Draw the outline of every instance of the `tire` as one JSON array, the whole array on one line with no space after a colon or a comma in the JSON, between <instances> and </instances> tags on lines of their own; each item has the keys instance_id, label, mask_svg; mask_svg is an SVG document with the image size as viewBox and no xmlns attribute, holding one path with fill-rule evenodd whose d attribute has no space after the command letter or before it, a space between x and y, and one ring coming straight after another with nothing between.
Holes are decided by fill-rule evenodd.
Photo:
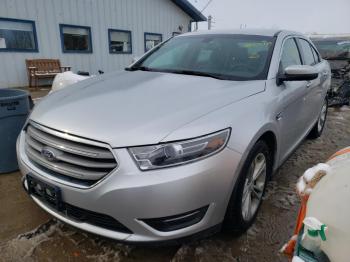
<instances>
[{"instance_id":1,"label":"tire","mask_svg":"<svg viewBox=\"0 0 350 262\"><path fill-rule=\"evenodd\" d=\"M272 173L272 153L268 146L264 141L260 140L253 147L248 155L246 160L243 166L232 194L227 208L223 226L225 230L235 235L240 235L246 231L251 226L255 219L259 210L265 190L266 184ZM258 163L263 157L265 160L265 176L259 180L253 183L254 186L249 186L252 175L252 171L254 171L253 163ZM247 213L247 201L250 196L250 198L252 208L249 215ZM257 195L256 191L258 191L260 198L257 203ZM250 195L248 197L249 192L245 189L250 188ZM256 185L260 189L256 190ZM263 177L263 174L259 175ZM259 158L260 160L256 162Z\"/></svg>"},{"instance_id":2,"label":"tire","mask_svg":"<svg viewBox=\"0 0 350 262\"><path fill-rule=\"evenodd\" d=\"M320 115L319 116L317 121L314 126L310 132L308 136L309 139L316 139L320 137L321 136L326 122L328 109L328 102L326 98L322 106Z\"/></svg>"}]
</instances>

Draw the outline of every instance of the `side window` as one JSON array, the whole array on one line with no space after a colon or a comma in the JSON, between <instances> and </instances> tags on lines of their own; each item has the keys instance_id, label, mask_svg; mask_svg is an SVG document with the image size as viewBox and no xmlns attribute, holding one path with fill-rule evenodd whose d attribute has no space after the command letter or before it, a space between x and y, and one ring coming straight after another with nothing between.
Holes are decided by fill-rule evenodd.
<instances>
[{"instance_id":1,"label":"side window","mask_svg":"<svg viewBox=\"0 0 350 262\"><path fill-rule=\"evenodd\" d=\"M321 60L319 56L314 47L311 46L311 49L314 56L314 58L316 62L317 63L321 62Z\"/></svg>"},{"instance_id":2,"label":"side window","mask_svg":"<svg viewBox=\"0 0 350 262\"><path fill-rule=\"evenodd\" d=\"M59 26L60 28L62 48L63 53L92 53L91 27L83 26L70 25L60 24Z\"/></svg>"},{"instance_id":3,"label":"side window","mask_svg":"<svg viewBox=\"0 0 350 262\"><path fill-rule=\"evenodd\" d=\"M38 52L37 35L36 37L35 23L34 21L24 20L11 19L7 18L0 18L0 51L23 52L23 51L28 52Z\"/></svg>"},{"instance_id":4,"label":"side window","mask_svg":"<svg viewBox=\"0 0 350 262\"><path fill-rule=\"evenodd\" d=\"M112 54L131 54L132 50L131 31L112 29L108 29L109 45L109 52Z\"/></svg>"},{"instance_id":5,"label":"side window","mask_svg":"<svg viewBox=\"0 0 350 262\"><path fill-rule=\"evenodd\" d=\"M162 42L162 36L161 34L153 33L144 33L144 40L145 52L149 51L151 49Z\"/></svg>"},{"instance_id":6,"label":"side window","mask_svg":"<svg viewBox=\"0 0 350 262\"><path fill-rule=\"evenodd\" d=\"M293 65L302 65L301 60L297 45L296 44L295 40L292 38L290 38L286 40L283 46L282 54L280 64L280 70L284 70L287 67Z\"/></svg>"},{"instance_id":7,"label":"side window","mask_svg":"<svg viewBox=\"0 0 350 262\"><path fill-rule=\"evenodd\" d=\"M303 57L303 60L305 65L313 65L317 63L314 58L314 56L310 45L306 40L302 39L298 39L302 53Z\"/></svg>"}]
</instances>

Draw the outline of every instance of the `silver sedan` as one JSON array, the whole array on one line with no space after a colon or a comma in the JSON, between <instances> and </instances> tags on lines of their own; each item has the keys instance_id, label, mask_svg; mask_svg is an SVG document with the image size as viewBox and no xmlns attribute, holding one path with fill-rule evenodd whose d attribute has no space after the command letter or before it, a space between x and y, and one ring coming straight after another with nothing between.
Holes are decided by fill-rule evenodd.
<instances>
[{"instance_id":1,"label":"silver sedan","mask_svg":"<svg viewBox=\"0 0 350 262\"><path fill-rule=\"evenodd\" d=\"M172 240L211 234L223 228L234 233L242 233L252 224L258 212L268 179L305 137L316 138L321 135L326 120L327 110L326 92L330 85L330 67L307 37L295 32L268 30L243 30L239 31L216 31L189 33L174 37L155 47L133 64L121 72L110 73L83 81L49 95L35 107L18 140L17 147L18 159L23 176L24 187L35 202L52 215L65 222L81 229L115 239L131 242L147 242Z\"/></svg>"}]
</instances>

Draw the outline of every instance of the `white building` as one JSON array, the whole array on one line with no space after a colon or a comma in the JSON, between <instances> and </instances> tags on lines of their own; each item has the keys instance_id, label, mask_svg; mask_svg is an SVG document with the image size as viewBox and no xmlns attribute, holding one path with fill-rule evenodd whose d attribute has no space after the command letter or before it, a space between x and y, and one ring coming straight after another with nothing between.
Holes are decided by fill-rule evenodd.
<instances>
[{"instance_id":1,"label":"white building","mask_svg":"<svg viewBox=\"0 0 350 262\"><path fill-rule=\"evenodd\" d=\"M0 87L13 87L28 86L28 81L25 63L25 59L58 58L63 66L72 66L73 71L87 71L94 74L99 70L108 71L119 70L131 63L133 57L140 56L148 49L175 34L189 31L191 23L195 21L206 21L205 17L186 0L0 0Z\"/></svg>"}]
</instances>

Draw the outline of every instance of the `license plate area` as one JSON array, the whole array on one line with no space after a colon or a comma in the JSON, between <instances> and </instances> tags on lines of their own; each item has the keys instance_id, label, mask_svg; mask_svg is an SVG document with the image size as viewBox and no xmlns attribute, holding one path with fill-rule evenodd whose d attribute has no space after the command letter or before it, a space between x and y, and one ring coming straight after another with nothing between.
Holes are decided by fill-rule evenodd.
<instances>
[{"instance_id":1,"label":"license plate area","mask_svg":"<svg viewBox=\"0 0 350 262\"><path fill-rule=\"evenodd\" d=\"M49 184L38 179L29 174L26 175L26 180L28 187L28 194L32 195L36 197L42 201L48 204L57 210L61 210L62 208L62 204L61 191L57 186L49 185Z\"/></svg>"}]
</instances>

